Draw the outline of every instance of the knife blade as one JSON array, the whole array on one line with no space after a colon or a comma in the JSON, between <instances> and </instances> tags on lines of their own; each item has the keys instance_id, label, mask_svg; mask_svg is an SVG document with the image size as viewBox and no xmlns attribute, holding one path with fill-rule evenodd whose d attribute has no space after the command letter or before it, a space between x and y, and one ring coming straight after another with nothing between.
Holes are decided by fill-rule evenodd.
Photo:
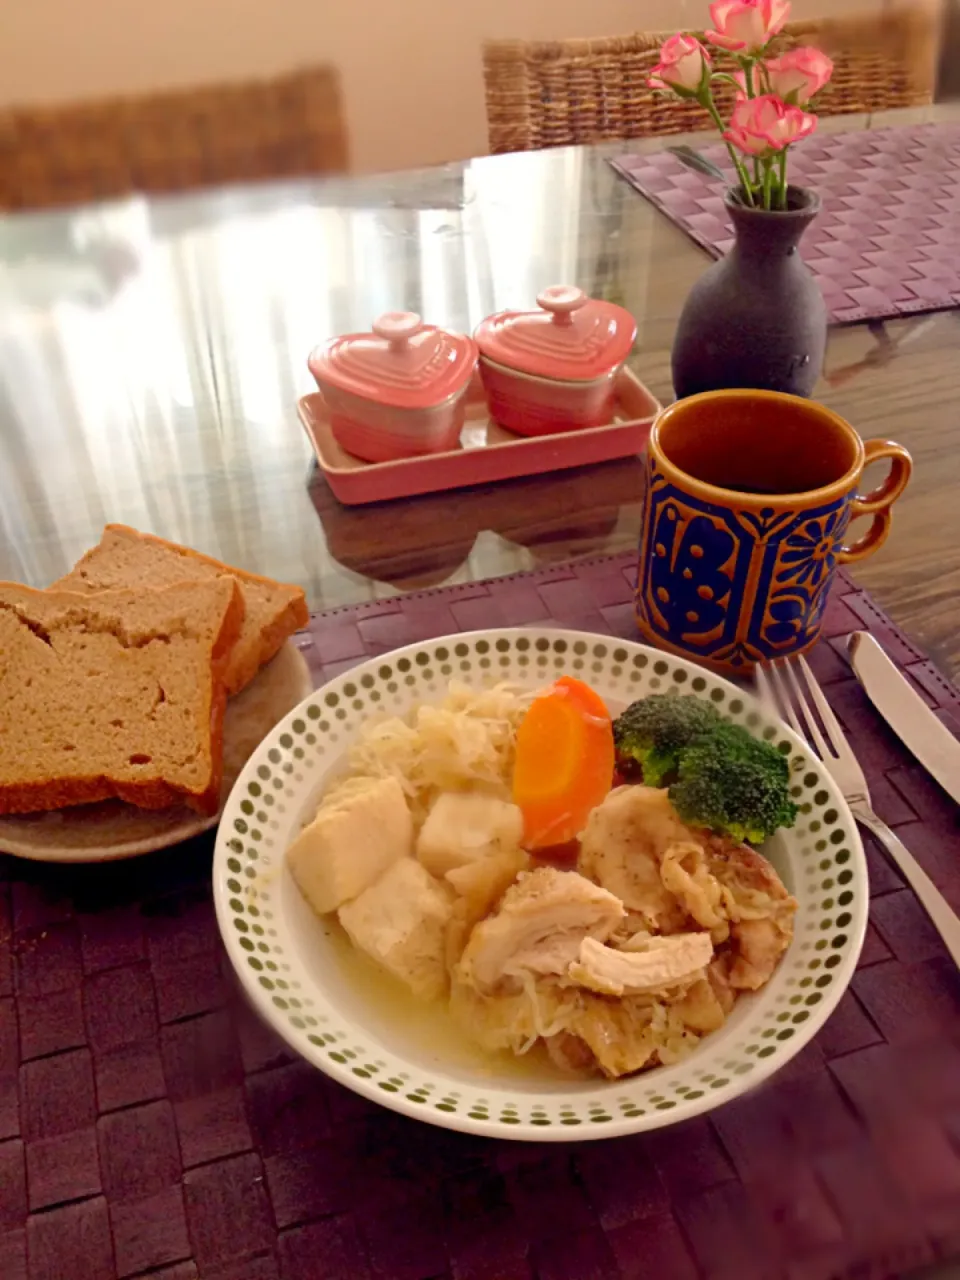
<instances>
[{"instance_id":1,"label":"knife blade","mask_svg":"<svg viewBox=\"0 0 960 1280\"><path fill-rule=\"evenodd\" d=\"M856 632L848 639L848 650L854 672L871 701L883 718L924 767L954 800L960 803L960 743L938 719L911 686L874 637L865 632Z\"/></svg>"}]
</instances>

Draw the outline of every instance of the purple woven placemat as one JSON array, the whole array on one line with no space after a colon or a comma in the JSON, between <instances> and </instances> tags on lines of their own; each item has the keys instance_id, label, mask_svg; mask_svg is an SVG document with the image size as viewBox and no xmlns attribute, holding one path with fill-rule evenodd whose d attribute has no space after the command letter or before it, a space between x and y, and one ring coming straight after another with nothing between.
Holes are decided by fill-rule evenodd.
<instances>
[{"instance_id":1,"label":"purple woven placemat","mask_svg":"<svg viewBox=\"0 0 960 1280\"><path fill-rule=\"evenodd\" d=\"M943 123L906 128L889 128L818 135L791 151L791 181L819 191L824 208L801 242L801 253L819 281L833 322L858 322L952 308L960 304L960 125ZM721 257L733 243L733 229L725 211L720 183L690 169L667 151L645 155L625 155L612 162L617 171L714 257ZM723 144L706 147L702 153L733 175Z\"/></svg>"},{"instance_id":2,"label":"purple woven placemat","mask_svg":"<svg viewBox=\"0 0 960 1280\"><path fill-rule=\"evenodd\" d=\"M210 890L211 842L208 838L128 863L62 869L0 858L0 1277L4 1280L97 1280L148 1275L159 1280L711 1280L823 1280L833 1276L887 1277L960 1250L960 980L913 896L868 838L873 900L866 947L851 988L819 1037L766 1086L709 1116L652 1134L577 1146L509 1144L449 1133L376 1108L292 1057L240 1000L218 938ZM338 610L316 617L299 641L319 681L399 644L475 627L548 622L632 637L632 556L621 556ZM848 580L840 579L813 663L869 774L877 805L955 905L960 908L960 830L957 810L877 719L842 659L845 634L869 628L949 725L960 721L960 696Z\"/></svg>"}]
</instances>

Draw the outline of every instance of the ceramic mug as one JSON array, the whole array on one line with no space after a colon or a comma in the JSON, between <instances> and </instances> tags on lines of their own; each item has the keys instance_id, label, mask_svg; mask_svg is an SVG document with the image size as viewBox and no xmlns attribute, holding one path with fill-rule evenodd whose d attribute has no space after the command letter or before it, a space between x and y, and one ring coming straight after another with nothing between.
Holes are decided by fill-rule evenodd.
<instances>
[{"instance_id":1,"label":"ceramic mug","mask_svg":"<svg viewBox=\"0 0 960 1280\"><path fill-rule=\"evenodd\" d=\"M911 456L899 444L878 440L863 441L846 421L823 405L783 393L738 389L707 392L681 400L662 411L651 430L646 461L646 490L640 544L635 617L646 640L724 672L748 672L757 662L804 651L816 642L836 565L860 560L879 548L890 530L892 504L905 488L912 470ZM857 490L866 464L889 458L890 471L878 489L861 497ZM862 536L850 545L844 543L848 525L857 516L873 517Z\"/></svg>"}]
</instances>

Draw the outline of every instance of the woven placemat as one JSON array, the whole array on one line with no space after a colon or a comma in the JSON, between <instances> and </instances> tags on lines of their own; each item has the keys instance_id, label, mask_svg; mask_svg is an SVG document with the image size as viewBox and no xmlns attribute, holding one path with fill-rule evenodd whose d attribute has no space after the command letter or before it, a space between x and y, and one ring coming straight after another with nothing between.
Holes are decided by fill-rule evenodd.
<instances>
[{"instance_id":1,"label":"woven placemat","mask_svg":"<svg viewBox=\"0 0 960 1280\"><path fill-rule=\"evenodd\" d=\"M818 135L791 150L790 181L815 189L822 197L823 209L801 242L801 253L819 281L833 323L856 322L947 309L960 305L960 125L944 123L905 128L889 128ZM690 170L672 153L665 151L647 155L627 155L610 162L632 185L713 256L720 257L733 245L733 229L723 206L723 189L719 181ZM703 154L733 177L733 170L723 144L703 148Z\"/></svg>"},{"instance_id":2,"label":"woven placemat","mask_svg":"<svg viewBox=\"0 0 960 1280\"><path fill-rule=\"evenodd\" d=\"M211 840L207 838L126 864L63 868L0 859L0 1277L4 1280L97 1280L148 1275L158 1280L466 1280L823 1280L831 1276L887 1277L960 1249L960 980L910 891L868 838L873 905L866 946L852 987L819 1037L766 1086L707 1117L648 1135L576 1146L503 1143L442 1131L375 1107L292 1057L240 1000L218 939L210 888ZM319 681L399 644L475 627L550 622L632 638L632 556L621 556L338 610L316 617L299 641ZM846 633L869 628L948 725L960 725L960 696L849 580L840 578L813 663L869 774L877 806L956 906L960 908L960 831L957 811L879 721L842 660Z\"/></svg>"}]
</instances>

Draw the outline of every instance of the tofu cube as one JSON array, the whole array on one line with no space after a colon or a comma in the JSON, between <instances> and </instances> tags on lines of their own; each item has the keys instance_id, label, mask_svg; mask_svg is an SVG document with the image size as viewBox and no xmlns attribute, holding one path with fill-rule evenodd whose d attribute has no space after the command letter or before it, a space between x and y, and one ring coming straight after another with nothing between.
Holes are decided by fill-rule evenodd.
<instances>
[{"instance_id":1,"label":"tofu cube","mask_svg":"<svg viewBox=\"0 0 960 1280\"><path fill-rule=\"evenodd\" d=\"M404 984L421 1000L433 1000L445 995L448 979L445 958L446 930L451 917L455 896L449 888L435 879L414 859L404 859L393 864L379 880L353 901L339 908L339 919L353 943Z\"/></svg>"},{"instance_id":2,"label":"tofu cube","mask_svg":"<svg viewBox=\"0 0 960 1280\"><path fill-rule=\"evenodd\" d=\"M371 780L368 787L352 786L342 796L320 806L316 816L304 829L287 850L287 863L297 885L315 912L320 915L332 912L367 889L397 860L411 857L413 850L413 822L402 787L395 778Z\"/></svg>"},{"instance_id":3,"label":"tofu cube","mask_svg":"<svg viewBox=\"0 0 960 1280\"><path fill-rule=\"evenodd\" d=\"M516 806L497 797L482 794L449 792L441 794L434 803L419 834L416 850L417 858L430 873L438 877L496 853L514 852L519 846L523 831L522 814Z\"/></svg>"}]
</instances>

